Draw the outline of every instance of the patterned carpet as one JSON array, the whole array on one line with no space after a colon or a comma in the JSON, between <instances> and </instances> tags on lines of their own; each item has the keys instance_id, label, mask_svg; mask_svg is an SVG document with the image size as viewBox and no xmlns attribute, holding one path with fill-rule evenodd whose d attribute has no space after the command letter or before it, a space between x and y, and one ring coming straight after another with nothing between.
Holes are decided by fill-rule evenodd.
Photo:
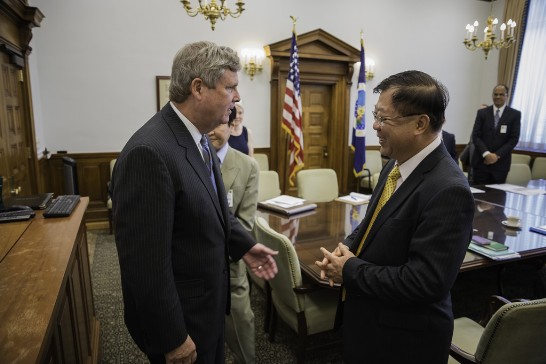
<instances>
[{"instance_id":1,"label":"patterned carpet","mask_svg":"<svg viewBox=\"0 0 546 364\"><path fill-rule=\"evenodd\" d=\"M128 332L123 321L123 309L119 268L116 249L113 236L108 234L107 230L89 230L88 234L94 297L97 316L101 324L101 340L102 364L134 364L149 363L146 358L135 345ZM296 334L279 319L275 342L271 344L263 331L264 309L264 297L262 292L253 288L251 298L252 307L255 314L257 363L269 364L278 363L289 364L296 363ZM342 363L339 345L332 349L309 352L307 358L307 363L328 364ZM318 347L339 339L335 333L324 333L310 338L309 346ZM226 363L232 363L233 359L228 350L226 350Z\"/></svg>"},{"instance_id":2,"label":"patterned carpet","mask_svg":"<svg viewBox=\"0 0 546 364\"><path fill-rule=\"evenodd\" d=\"M113 235L109 235L106 230L89 230L88 235L95 305L98 318L101 324L101 339L102 363L107 364L125 363L130 364L148 363L146 357L141 353L132 340L123 322L123 309L118 260ZM497 283L498 271L497 267L461 273L452 291L454 317L466 316L478 321L484 312L486 299L497 292ZM251 296L252 307L255 314L257 363L272 364L289 364L296 363L295 349L296 334L279 319L275 343L269 342L263 330L264 294L258 289L253 289ZM530 299L546 296L546 269L543 262L531 260L527 262L510 264L502 271L504 295L508 298L526 297ZM342 363L339 344L332 349L320 349L307 354L307 363L327 364ZM308 344L313 347L319 347L340 339L336 333L324 333L310 338ZM233 358L226 348L226 363L233 363Z\"/></svg>"}]
</instances>

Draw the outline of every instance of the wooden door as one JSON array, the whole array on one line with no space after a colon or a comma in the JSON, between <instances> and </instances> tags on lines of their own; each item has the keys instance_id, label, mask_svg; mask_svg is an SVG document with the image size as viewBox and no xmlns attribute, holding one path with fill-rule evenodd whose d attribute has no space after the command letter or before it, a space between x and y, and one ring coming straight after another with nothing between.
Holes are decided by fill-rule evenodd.
<instances>
[{"instance_id":1,"label":"wooden door","mask_svg":"<svg viewBox=\"0 0 546 364\"><path fill-rule=\"evenodd\" d=\"M336 142L331 139L332 133L329 132L330 118L331 91L329 85L302 85L301 92L303 119L302 125L304 134L304 159L305 169L327 168L331 168L328 156L328 145L332 145Z\"/></svg>"},{"instance_id":2,"label":"wooden door","mask_svg":"<svg viewBox=\"0 0 546 364\"><path fill-rule=\"evenodd\" d=\"M29 164L30 150L26 138L27 133L25 128L29 124L25 119L23 100L22 73L18 68L9 62L9 57L4 53L0 51L0 173L4 178L3 195L4 199L12 193L31 194L31 180L29 172Z\"/></svg>"}]
</instances>

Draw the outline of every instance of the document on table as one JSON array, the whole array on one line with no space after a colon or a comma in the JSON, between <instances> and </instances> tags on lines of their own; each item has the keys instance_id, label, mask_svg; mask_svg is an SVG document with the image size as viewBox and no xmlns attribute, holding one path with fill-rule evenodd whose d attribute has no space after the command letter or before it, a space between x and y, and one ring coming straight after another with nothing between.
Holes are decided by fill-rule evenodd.
<instances>
[{"instance_id":1,"label":"document on table","mask_svg":"<svg viewBox=\"0 0 546 364\"><path fill-rule=\"evenodd\" d=\"M353 192L348 195L344 196L341 196L335 199L337 201L346 203L354 205L360 205L369 203L369 202L371 195L367 195Z\"/></svg>"},{"instance_id":2,"label":"document on table","mask_svg":"<svg viewBox=\"0 0 546 364\"><path fill-rule=\"evenodd\" d=\"M540 189L532 189L525 187L517 185L509 184L493 184L489 185L486 185L486 187L502 190L507 192L511 192L515 193L529 196L536 195L546 194L546 190Z\"/></svg>"}]
</instances>

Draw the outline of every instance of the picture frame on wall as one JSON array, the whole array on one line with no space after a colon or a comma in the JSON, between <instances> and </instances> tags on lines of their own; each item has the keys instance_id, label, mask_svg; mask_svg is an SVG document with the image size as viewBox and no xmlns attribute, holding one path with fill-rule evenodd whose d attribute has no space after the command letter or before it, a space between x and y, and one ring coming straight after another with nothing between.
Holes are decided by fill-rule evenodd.
<instances>
[{"instance_id":1,"label":"picture frame on wall","mask_svg":"<svg viewBox=\"0 0 546 364\"><path fill-rule=\"evenodd\" d=\"M157 103L157 110L159 111L169 100L169 92L170 80L170 76L156 76Z\"/></svg>"}]
</instances>

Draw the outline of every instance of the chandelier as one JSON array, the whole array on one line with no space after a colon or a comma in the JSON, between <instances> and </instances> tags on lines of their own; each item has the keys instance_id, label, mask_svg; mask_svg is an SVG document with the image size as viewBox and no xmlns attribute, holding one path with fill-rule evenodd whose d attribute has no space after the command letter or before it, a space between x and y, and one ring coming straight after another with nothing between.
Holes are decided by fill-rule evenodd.
<instances>
[{"instance_id":1,"label":"chandelier","mask_svg":"<svg viewBox=\"0 0 546 364\"><path fill-rule=\"evenodd\" d=\"M491 14L487 19L487 24L484 29L483 41L479 41L479 37L477 36L477 32L479 24L477 20L472 24L466 24L466 36L463 42L466 48L472 51L481 48L484 52L486 60L491 49L495 48L498 49L510 47L515 41L514 32L517 23L510 18L507 23L503 23L500 27L500 37L497 41L497 31L498 19L493 17ZM493 2L491 2L491 13L492 15Z\"/></svg>"},{"instance_id":2,"label":"chandelier","mask_svg":"<svg viewBox=\"0 0 546 364\"><path fill-rule=\"evenodd\" d=\"M224 20L226 19L228 15L234 18L238 18L242 13L245 9L243 8L244 2L240 0L236 1L237 10L235 11L230 10L229 8L225 6L225 0L219 0L219 5L217 0L210 0L210 4L207 0L198 0L199 4L198 8L193 11L189 0L180 0L189 16L194 17L199 14L203 14L205 19L210 21L212 30L215 31L215 26L217 19Z\"/></svg>"}]
</instances>

